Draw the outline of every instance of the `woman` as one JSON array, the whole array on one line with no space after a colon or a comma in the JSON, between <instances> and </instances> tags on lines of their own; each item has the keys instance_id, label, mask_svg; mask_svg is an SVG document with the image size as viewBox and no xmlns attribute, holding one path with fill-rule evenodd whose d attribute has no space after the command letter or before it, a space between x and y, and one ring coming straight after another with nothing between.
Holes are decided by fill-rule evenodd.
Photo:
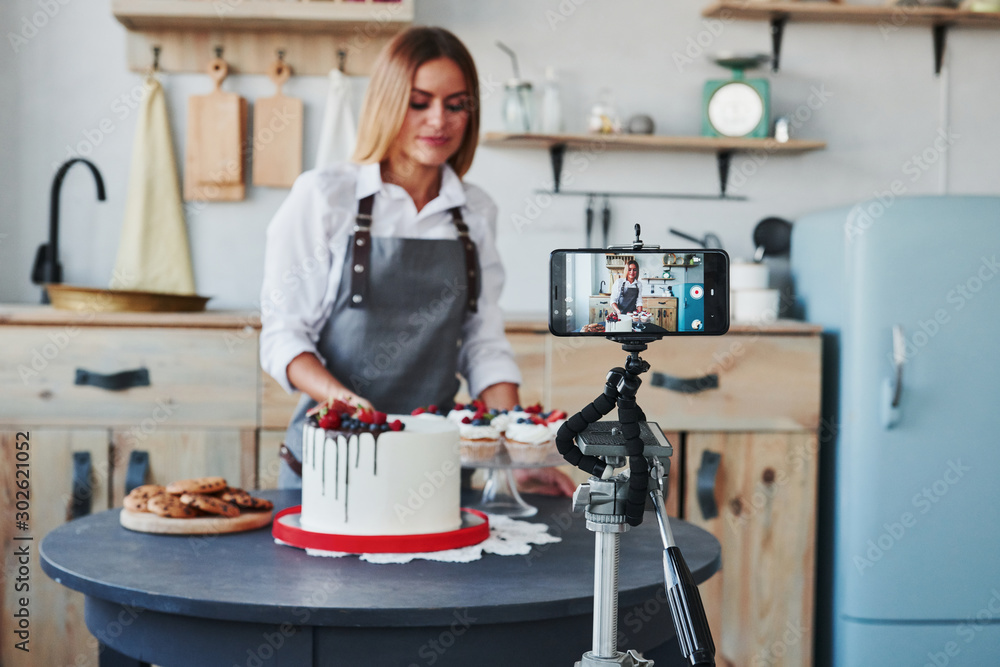
<instances>
[{"instance_id":1,"label":"woman","mask_svg":"<svg viewBox=\"0 0 1000 667\"><path fill-rule=\"evenodd\" d=\"M301 485L294 470L301 451L302 426L307 409L331 397L393 413L408 413L418 405L451 405L459 386L456 372L466 377L471 395L480 397L489 408L509 409L518 403L519 373L505 335L498 300L505 277L495 245L496 206L483 191L460 180L472 164L479 131L479 79L469 52L453 34L438 28L412 28L393 39L377 60L361 112L357 146L351 162L302 174L268 228L262 301L261 363L286 390L304 393L288 429L279 485L288 489ZM570 480L549 471L541 475L550 492L572 492Z\"/></svg>"},{"instance_id":2,"label":"woman","mask_svg":"<svg viewBox=\"0 0 1000 667\"><path fill-rule=\"evenodd\" d=\"M611 289L611 306L617 314L631 313L642 308L642 283L638 278L638 263L634 260L630 260L627 264L626 276L617 280Z\"/></svg>"}]
</instances>

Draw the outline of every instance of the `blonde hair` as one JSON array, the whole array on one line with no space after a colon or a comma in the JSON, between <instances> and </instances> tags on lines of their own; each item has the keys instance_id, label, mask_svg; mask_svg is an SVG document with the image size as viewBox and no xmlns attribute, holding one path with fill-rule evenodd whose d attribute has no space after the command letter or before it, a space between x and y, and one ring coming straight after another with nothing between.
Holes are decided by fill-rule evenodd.
<instances>
[{"instance_id":1,"label":"blonde hair","mask_svg":"<svg viewBox=\"0 0 1000 667\"><path fill-rule=\"evenodd\" d=\"M399 132L408 109L412 85L417 69L426 62L444 57L454 61L464 76L469 96L469 117L464 137L458 150L447 161L461 179L471 166L478 142L480 108L478 77L472 57L459 39L446 29L431 27L413 27L397 35L385 48L377 58L361 110L356 147L351 159L360 164L381 163Z\"/></svg>"}]
</instances>

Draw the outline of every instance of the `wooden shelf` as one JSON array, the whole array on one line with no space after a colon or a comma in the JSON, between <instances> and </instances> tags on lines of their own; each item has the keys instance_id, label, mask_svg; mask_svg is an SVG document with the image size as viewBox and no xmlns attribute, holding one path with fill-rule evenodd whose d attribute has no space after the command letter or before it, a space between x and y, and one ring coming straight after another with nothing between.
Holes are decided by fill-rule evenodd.
<instances>
[{"instance_id":1,"label":"wooden shelf","mask_svg":"<svg viewBox=\"0 0 1000 667\"><path fill-rule=\"evenodd\" d=\"M706 17L762 21L768 21L780 16L796 22L845 23L878 25L882 23L924 27L941 24L968 27L1000 28L1000 13L977 12L937 7L877 6L814 2L750 2L730 0L711 4L703 10L702 15Z\"/></svg>"},{"instance_id":2,"label":"wooden shelf","mask_svg":"<svg viewBox=\"0 0 1000 667\"><path fill-rule=\"evenodd\" d=\"M706 17L770 22L772 45L772 71L778 72L784 28L788 21L826 23L864 24L892 30L904 27L930 27L932 31L935 73L940 75L948 28L965 27L1000 29L1000 12L975 12L956 8L903 6L894 5L874 6L821 2L757 2L745 0L724 0L710 5L701 12Z\"/></svg>"},{"instance_id":3,"label":"wooden shelf","mask_svg":"<svg viewBox=\"0 0 1000 667\"><path fill-rule=\"evenodd\" d=\"M314 1L297 0L112 0L112 13L127 30L127 65L134 71L147 71L153 63L153 46L160 46L159 67L164 72L205 72L219 46L232 74L265 74L281 50L294 75L325 75L340 64L339 52L344 52L344 72L350 75L367 75L379 52L392 37L412 23L414 15L414 0L391 2L332 0Z\"/></svg>"},{"instance_id":4,"label":"wooden shelf","mask_svg":"<svg viewBox=\"0 0 1000 667\"><path fill-rule=\"evenodd\" d=\"M536 134L532 133L522 134L487 132L481 138L480 145L503 148L541 148L549 151L553 170L553 193L581 196L669 198L667 199L707 199L740 200L745 198L727 196L726 191L730 159L735 152L761 152L769 154L795 154L824 149L826 142L814 140L793 140L779 142L772 138L761 139L688 136L634 135L618 134L612 135ZM567 149L600 152L609 150L714 153L717 159L720 182L720 195L649 193L608 193L604 192L560 191L559 187L564 153Z\"/></svg>"},{"instance_id":5,"label":"wooden shelf","mask_svg":"<svg viewBox=\"0 0 1000 667\"><path fill-rule=\"evenodd\" d=\"M268 0L112 0L112 10L117 20L130 30L153 30L174 29L197 30L284 30L300 32L343 32L368 27L379 29L395 25L403 28L412 22L414 14L413 0L402 0L391 2L328 0L312 2L301 0L284 1Z\"/></svg>"},{"instance_id":6,"label":"wooden shelf","mask_svg":"<svg viewBox=\"0 0 1000 667\"><path fill-rule=\"evenodd\" d=\"M486 132L480 143L484 146L518 148L539 148L550 149L554 146L562 145L572 150L622 150L718 153L724 151L742 152L763 151L770 153L800 153L824 149L826 145L824 141L806 140L792 140L782 143L772 139L724 138L693 136L629 135L514 134L497 132Z\"/></svg>"}]
</instances>

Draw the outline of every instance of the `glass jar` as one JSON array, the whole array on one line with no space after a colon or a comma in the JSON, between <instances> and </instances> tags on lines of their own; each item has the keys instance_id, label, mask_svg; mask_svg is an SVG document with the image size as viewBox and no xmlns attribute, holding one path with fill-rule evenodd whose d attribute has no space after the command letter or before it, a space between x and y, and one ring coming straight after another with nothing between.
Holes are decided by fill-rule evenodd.
<instances>
[{"instance_id":1,"label":"glass jar","mask_svg":"<svg viewBox=\"0 0 1000 667\"><path fill-rule=\"evenodd\" d=\"M503 119L505 131L512 133L524 133L531 132L533 112L532 97L532 86L530 82L517 79L510 79L505 86L505 94L503 108Z\"/></svg>"}]
</instances>

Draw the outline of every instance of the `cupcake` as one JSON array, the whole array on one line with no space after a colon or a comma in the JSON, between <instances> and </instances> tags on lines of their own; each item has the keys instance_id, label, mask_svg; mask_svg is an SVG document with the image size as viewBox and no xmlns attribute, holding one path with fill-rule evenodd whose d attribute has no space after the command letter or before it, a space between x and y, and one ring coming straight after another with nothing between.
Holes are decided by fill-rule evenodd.
<instances>
[{"instance_id":1,"label":"cupcake","mask_svg":"<svg viewBox=\"0 0 1000 667\"><path fill-rule=\"evenodd\" d=\"M534 464L543 462L556 452L554 444L554 436L547 423L536 423L522 418L520 421L509 424L505 432L505 445L512 462L517 463Z\"/></svg>"},{"instance_id":2,"label":"cupcake","mask_svg":"<svg viewBox=\"0 0 1000 667\"><path fill-rule=\"evenodd\" d=\"M452 410L447 413L447 418L457 424L462 424L467 417L471 422L477 411L476 407L471 404L466 405L456 403Z\"/></svg>"},{"instance_id":3,"label":"cupcake","mask_svg":"<svg viewBox=\"0 0 1000 667\"><path fill-rule=\"evenodd\" d=\"M501 432L491 424L491 416L480 406L474 405L477 409L471 416L465 415L458 422L460 441L461 456L463 463L478 463L490 461L497 455L501 446Z\"/></svg>"}]
</instances>

